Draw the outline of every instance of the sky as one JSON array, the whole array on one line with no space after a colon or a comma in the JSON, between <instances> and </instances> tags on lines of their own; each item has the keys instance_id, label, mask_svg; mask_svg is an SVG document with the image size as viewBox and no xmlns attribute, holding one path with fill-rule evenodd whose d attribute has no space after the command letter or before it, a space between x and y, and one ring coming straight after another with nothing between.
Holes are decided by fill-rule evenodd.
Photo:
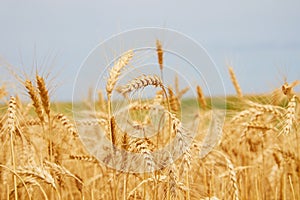
<instances>
[{"instance_id":1,"label":"sky","mask_svg":"<svg viewBox=\"0 0 300 200\"><path fill-rule=\"evenodd\" d=\"M51 71L48 81L54 85L52 91L54 100L71 100L74 80L78 69L84 60L95 46L115 34L132 29L146 27L155 27L172 29L180 32L192 38L204 47L218 68L222 76L227 94L233 94L234 90L227 72L227 63L233 66L244 93L255 93L268 92L281 85L286 77L290 82L300 78L300 1L294 0L281 1L277 0L263 0L241 1L237 0L219 1L215 0L207 1L188 1L154 0L148 1L134 0L122 1L113 0L109 1L95 0L80 1L76 0L29 0L25 1L17 0L0 0L0 73L0 78L12 85L11 75L5 73L4 63L10 63L21 74L25 73L30 74L37 67L41 72L46 74Z\"/></svg>"}]
</instances>

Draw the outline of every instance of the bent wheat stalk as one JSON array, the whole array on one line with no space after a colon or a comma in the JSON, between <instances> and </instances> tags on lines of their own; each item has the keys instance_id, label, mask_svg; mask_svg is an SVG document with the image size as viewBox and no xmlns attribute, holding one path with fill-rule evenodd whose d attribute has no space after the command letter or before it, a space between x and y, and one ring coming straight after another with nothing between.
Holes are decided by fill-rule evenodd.
<instances>
[{"instance_id":1,"label":"bent wheat stalk","mask_svg":"<svg viewBox=\"0 0 300 200\"><path fill-rule=\"evenodd\" d=\"M113 133L111 128L112 108L111 96L117 81L118 81L120 75L123 68L128 65L129 62L133 56L133 51L131 50L127 52L116 62L116 63L110 71L108 80L107 81L106 85L107 101L107 111L108 131L110 135L111 141L112 144L114 143L113 138ZM114 188L116 185L116 175L114 170L113 175L113 179L112 183ZM113 195L113 199L116 199L117 194L115 189ZM112 147L112 152L113 154L114 150L113 144Z\"/></svg>"}]
</instances>

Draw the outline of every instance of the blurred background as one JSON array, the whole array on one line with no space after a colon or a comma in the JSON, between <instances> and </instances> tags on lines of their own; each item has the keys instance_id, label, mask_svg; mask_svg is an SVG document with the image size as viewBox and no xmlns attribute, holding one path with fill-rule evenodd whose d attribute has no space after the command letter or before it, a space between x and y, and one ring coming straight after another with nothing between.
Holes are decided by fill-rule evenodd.
<instances>
[{"instance_id":1,"label":"blurred background","mask_svg":"<svg viewBox=\"0 0 300 200\"><path fill-rule=\"evenodd\" d=\"M241 1L236 0L220 1L180 1L176 2L168 0L163 1L155 0L148 1L132 0L124 1L118 0L105 1L53 0L30 0L26 1L16 0L0 0L0 58L1 70L0 78L8 84L13 84L11 77L5 67L9 62L19 74L34 74L36 68L45 74L51 71L48 79L53 85L53 99L64 101L72 100L72 92L74 80L78 69L91 50L101 42L113 35L131 29L145 27L157 27L174 29L194 39L205 48L221 72L224 82L227 94L235 94L234 89L230 81L227 69L228 64L233 66L244 93L257 93L268 92L282 85L286 76L288 83L300 78L300 1L295 0L279 1L263 0Z\"/></svg>"}]
</instances>

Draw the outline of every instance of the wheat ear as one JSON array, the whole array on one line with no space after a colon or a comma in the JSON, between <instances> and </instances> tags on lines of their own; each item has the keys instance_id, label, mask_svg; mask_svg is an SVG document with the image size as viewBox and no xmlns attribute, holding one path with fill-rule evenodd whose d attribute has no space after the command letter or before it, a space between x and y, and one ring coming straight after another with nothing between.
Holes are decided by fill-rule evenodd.
<instances>
[{"instance_id":1,"label":"wheat ear","mask_svg":"<svg viewBox=\"0 0 300 200\"><path fill-rule=\"evenodd\" d=\"M175 95L171 87L169 86L168 88L169 98L171 110L175 113L177 113L179 111L180 107L180 103L178 99Z\"/></svg>"},{"instance_id":2,"label":"wheat ear","mask_svg":"<svg viewBox=\"0 0 300 200\"><path fill-rule=\"evenodd\" d=\"M181 99L184 94L187 93L190 88L188 86L180 90L177 94L177 98L180 99Z\"/></svg>"},{"instance_id":3,"label":"wheat ear","mask_svg":"<svg viewBox=\"0 0 300 200\"><path fill-rule=\"evenodd\" d=\"M76 128L75 127L66 116L62 114L59 114L54 117L67 129L67 131L75 138L79 137L79 133L78 135Z\"/></svg>"},{"instance_id":4,"label":"wheat ear","mask_svg":"<svg viewBox=\"0 0 300 200\"><path fill-rule=\"evenodd\" d=\"M94 163L99 163L95 157L87 155L69 155L69 157L70 159L82 161Z\"/></svg>"},{"instance_id":5,"label":"wheat ear","mask_svg":"<svg viewBox=\"0 0 300 200\"><path fill-rule=\"evenodd\" d=\"M177 172L176 167L174 163L172 163L169 168L169 173L168 171L169 179L169 195L168 199L170 200L174 200L178 198L177 191L177 183L178 185L177 181L178 177L177 176Z\"/></svg>"},{"instance_id":6,"label":"wheat ear","mask_svg":"<svg viewBox=\"0 0 300 200\"><path fill-rule=\"evenodd\" d=\"M39 76L40 75L36 75L37 86L39 91L39 94L41 99L42 105L46 114L48 116L48 120L50 117L50 99L48 90L47 90L44 78Z\"/></svg>"},{"instance_id":7,"label":"wheat ear","mask_svg":"<svg viewBox=\"0 0 300 200\"><path fill-rule=\"evenodd\" d=\"M202 108L204 111L207 107L207 105L202 89L198 84L196 88L197 92L197 99L199 104Z\"/></svg>"},{"instance_id":8,"label":"wheat ear","mask_svg":"<svg viewBox=\"0 0 300 200\"><path fill-rule=\"evenodd\" d=\"M295 95L293 95L290 99L288 103L288 104L285 116L284 125L282 132L282 133L286 135L290 133L293 127L293 125L296 120L296 112L297 100L297 96Z\"/></svg>"},{"instance_id":9,"label":"wheat ear","mask_svg":"<svg viewBox=\"0 0 300 200\"><path fill-rule=\"evenodd\" d=\"M161 78L163 81L163 51L161 42L158 40L156 40L156 49L158 60L159 65L161 73Z\"/></svg>"},{"instance_id":10,"label":"wheat ear","mask_svg":"<svg viewBox=\"0 0 300 200\"><path fill-rule=\"evenodd\" d=\"M229 171L229 174L233 189L234 189L234 198L232 199L236 200L239 200L239 190L238 186L237 177L234 167L234 166L232 162L229 157L225 154L218 151L214 151L217 153L223 157L224 157L225 161L226 161L227 167Z\"/></svg>"},{"instance_id":11,"label":"wheat ear","mask_svg":"<svg viewBox=\"0 0 300 200\"><path fill-rule=\"evenodd\" d=\"M37 94L37 92L35 88L30 80L26 80L25 82L25 86L32 101L33 101L33 105L35 109L35 111L37 114L39 118L42 123L46 120L44 120L43 110L41 105L41 101Z\"/></svg>"},{"instance_id":12,"label":"wheat ear","mask_svg":"<svg viewBox=\"0 0 300 200\"><path fill-rule=\"evenodd\" d=\"M148 173L149 172L153 172L153 171L155 168L155 163L153 159L152 153L150 149L150 144L148 139L144 140L137 138L132 140L131 140L128 145L129 147L129 151L136 151L142 154L143 156L145 166L144 166Z\"/></svg>"},{"instance_id":13,"label":"wheat ear","mask_svg":"<svg viewBox=\"0 0 300 200\"><path fill-rule=\"evenodd\" d=\"M55 181L51 174L46 170L42 167L38 166L20 166L17 170L18 174L21 174L27 176L32 176L41 180L48 184L50 184L55 190L56 188L56 186Z\"/></svg>"},{"instance_id":14,"label":"wheat ear","mask_svg":"<svg viewBox=\"0 0 300 200\"><path fill-rule=\"evenodd\" d=\"M6 87L7 86L3 85L0 87L0 99L1 99L7 95Z\"/></svg>"},{"instance_id":15,"label":"wheat ear","mask_svg":"<svg viewBox=\"0 0 300 200\"><path fill-rule=\"evenodd\" d=\"M62 166L52 162L50 162L46 160L44 161L44 165L48 167L48 170L52 170L56 173L54 174L61 175L59 174L64 175L71 177L75 179L76 183L81 183L79 184L83 185L83 183L81 179L77 176L70 172L69 170ZM77 188L81 191L82 187L81 185L81 187Z\"/></svg>"},{"instance_id":16,"label":"wheat ear","mask_svg":"<svg viewBox=\"0 0 300 200\"><path fill-rule=\"evenodd\" d=\"M229 69L229 72L231 80L235 88L237 94L239 98L242 98L243 96L242 91L238 82L235 74L232 67L227 68Z\"/></svg>"},{"instance_id":17,"label":"wheat ear","mask_svg":"<svg viewBox=\"0 0 300 200\"><path fill-rule=\"evenodd\" d=\"M49 154L49 158L52 162L52 157L53 153L52 151L53 147L52 140L51 128L50 113L50 99L48 90L47 90L44 78L38 75L36 75L37 88L38 88L39 93L42 104L43 107L46 114L48 118L49 132L49 139L48 144Z\"/></svg>"},{"instance_id":18,"label":"wheat ear","mask_svg":"<svg viewBox=\"0 0 300 200\"><path fill-rule=\"evenodd\" d=\"M117 127L117 123L116 125L115 117L113 115L110 120L111 129L110 127L111 133L111 138L110 138L112 142L113 145L116 145Z\"/></svg>"},{"instance_id":19,"label":"wheat ear","mask_svg":"<svg viewBox=\"0 0 300 200\"><path fill-rule=\"evenodd\" d=\"M159 86L163 88L163 85L161 80L158 76L154 75L143 75L141 76L136 78L132 80L127 84L123 87L122 86L121 92L122 94L126 94L139 89L144 88L151 85L152 86L158 87Z\"/></svg>"},{"instance_id":20,"label":"wheat ear","mask_svg":"<svg viewBox=\"0 0 300 200\"><path fill-rule=\"evenodd\" d=\"M110 71L106 86L106 90L108 94L111 94L118 80L121 73L121 71L129 62L133 56L133 51L131 50L127 52L122 56L121 57L112 68Z\"/></svg>"},{"instance_id":21,"label":"wheat ear","mask_svg":"<svg viewBox=\"0 0 300 200\"><path fill-rule=\"evenodd\" d=\"M100 109L100 111L106 113L106 105L103 94L102 90L99 90L98 93L98 105Z\"/></svg>"}]
</instances>

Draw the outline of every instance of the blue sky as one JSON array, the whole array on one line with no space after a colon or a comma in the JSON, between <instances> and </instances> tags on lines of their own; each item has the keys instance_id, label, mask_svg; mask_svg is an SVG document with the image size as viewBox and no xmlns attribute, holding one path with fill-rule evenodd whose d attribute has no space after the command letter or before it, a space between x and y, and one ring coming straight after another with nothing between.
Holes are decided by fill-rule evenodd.
<instances>
[{"instance_id":1,"label":"blue sky","mask_svg":"<svg viewBox=\"0 0 300 200\"><path fill-rule=\"evenodd\" d=\"M241 86L245 93L267 92L281 85L285 75L289 81L300 79L300 1L293 0L281 1L260 0L244 1L233 0L225 1L163 1L156 0L148 1L135 0L123 1L98 1L60 0L46 1L30 0L26 1L8 0L0 0L0 56L7 61L13 65L20 71L30 71L34 65L32 61L36 60L41 71L47 72L53 69L52 77L59 73L59 77L48 80L57 84L53 98L63 100L70 100L72 96L72 86L78 68L89 53L95 46L110 36L130 29L144 27L164 27L179 31L191 37L204 46L221 71L227 93L234 93L226 68L227 63L232 64L235 70ZM0 79L9 81L8 74L2 73Z\"/></svg>"}]
</instances>

